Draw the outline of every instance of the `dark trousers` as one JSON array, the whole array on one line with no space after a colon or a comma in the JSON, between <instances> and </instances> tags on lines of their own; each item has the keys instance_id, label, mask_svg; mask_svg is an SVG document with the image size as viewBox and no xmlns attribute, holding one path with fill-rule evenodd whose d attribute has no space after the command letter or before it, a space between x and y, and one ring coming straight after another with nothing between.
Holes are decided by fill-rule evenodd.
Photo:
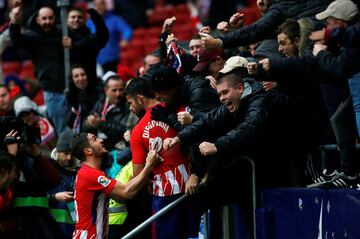
<instances>
[{"instance_id":1,"label":"dark trousers","mask_svg":"<svg viewBox=\"0 0 360 239\"><path fill-rule=\"evenodd\" d=\"M341 103L331 119L331 123L336 139L339 148L340 154L340 163L341 169L345 174L350 175L354 175L358 171L358 167L356 157L355 159L356 150L355 146L356 130L355 115L352 103L351 97L349 97L342 103Z\"/></svg>"},{"instance_id":2,"label":"dark trousers","mask_svg":"<svg viewBox=\"0 0 360 239\"><path fill-rule=\"evenodd\" d=\"M117 61L113 61L106 63L102 65L103 70L104 74L109 71L112 71L116 73L117 71L117 66L119 62Z\"/></svg>"}]
</instances>

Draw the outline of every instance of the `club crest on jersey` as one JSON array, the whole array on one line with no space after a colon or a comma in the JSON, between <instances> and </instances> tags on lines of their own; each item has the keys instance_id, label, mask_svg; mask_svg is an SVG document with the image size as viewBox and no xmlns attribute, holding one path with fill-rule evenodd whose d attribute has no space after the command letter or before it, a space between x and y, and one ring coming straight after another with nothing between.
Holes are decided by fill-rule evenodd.
<instances>
[{"instance_id":1,"label":"club crest on jersey","mask_svg":"<svg viewBox=\"0 0 360 239\"><path fill-rule=\"evenodd\" d=\"M110 183L111 181L107 178L104 176L99 176L97 180L99 184L100 184L105 187L107 187Z\"/></svg>"}]
</instances>

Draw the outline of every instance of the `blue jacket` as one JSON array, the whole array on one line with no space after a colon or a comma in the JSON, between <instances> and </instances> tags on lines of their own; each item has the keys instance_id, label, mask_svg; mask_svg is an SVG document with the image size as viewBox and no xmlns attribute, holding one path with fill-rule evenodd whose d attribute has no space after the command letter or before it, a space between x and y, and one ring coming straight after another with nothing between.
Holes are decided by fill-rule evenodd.
<instances>
[{"instance_id":1,"label":"blue jacket","mask_svg":"<svg viewBox=\"0 0 360 239\"><path fill-rule=\"evenodd\" d=\"M132 36L132 30L128 24L124 20L124 19L110 12L107 12L102 16L107 27L109 31L109 39L105 47L101 49L97 58L97 62L102 65L114 61L118 61L120 57L120 49L119 44L122 39L129 41ZM96 29L93 21L89 19L87 22L87 26L88 26L92 33L95 33Z\"/></svg>"}]
</instances>

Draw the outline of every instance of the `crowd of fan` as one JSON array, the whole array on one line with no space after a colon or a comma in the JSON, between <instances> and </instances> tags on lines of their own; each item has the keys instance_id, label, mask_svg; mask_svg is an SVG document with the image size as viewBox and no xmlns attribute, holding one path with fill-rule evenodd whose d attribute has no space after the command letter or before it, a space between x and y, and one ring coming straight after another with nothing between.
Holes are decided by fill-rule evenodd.
<instances>
[{"instance_id":1,"label":"crowd of fan","mask_svg":"<svg viewBox=\"0 0 360 239\"><path fill-rule=\"evenodd\" d=\"M67 23L70 35L64 38L52 8L43 6L29 20L26 29L20 28L23 7L20 1L15 1L9 14L9 27L1 33L0 50L5 49L9 44L27 51L35 67L35 76L44 92L45 106L38 106L25 92L25 83L12 76L5 85L0 85L0 130L2 139L0 158L0 238L120 238L151 215L185 194L192 196L139 234L137 238L197 238L201 214L208 209L232 203L239 203L249 230L252 222L250 185L251 173L246 157L255 161L257 188L286 187L358 188L360 181L356 144L360 131L360 81L359 9L352 0L302 0L256 1L262 17L251 25L243 26L244 15L236 12L228 21L220 22L214 34L209 27L204 27L188 41L188 49L182 49L173 31L176 26L176 17L166 19L160 32L158 49L146 56L137 77L126 81L115 73L120 49L131 39L131 29L121 17L107 11L104 0L94 0L94 9L87 9L90 18L86 24L84 11L77 8L69 8ZM339 153L322 160L319 153L319 145L336 144ZM71 66L67 84L65 84L63 48L69 48ZM98 77L96 69L98 64L106 73ZM219 231L214 230L209 238L220 238Z\"/></svg>"}]
</instances>

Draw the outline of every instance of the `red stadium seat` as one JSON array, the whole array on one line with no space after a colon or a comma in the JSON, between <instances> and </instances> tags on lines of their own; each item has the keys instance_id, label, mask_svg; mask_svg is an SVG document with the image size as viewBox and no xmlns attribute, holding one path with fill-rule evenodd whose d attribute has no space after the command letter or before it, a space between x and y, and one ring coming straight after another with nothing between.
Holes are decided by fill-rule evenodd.
<instances>
[{"instance_id":1,"label":"red stadium seat","mask_svg":"<svg viewBox=\"0 0 360 239\"><path fill-rule=\"evenodd\" d=\"M244 25L248 25L256 21L260 18L260 13L257 7L255 5L254 7L250 7L244 8L238 11L239 12L244 14Z\"/></svg>"},{"instance_id":2,"label":"red stadium seat","mask_svg":"<svg viewBox=\"0 0 360 239\"><path fill-rule=\"evenodd\" d=\"M2 62L3 77L4 76L11 74L19 74L21 69L21 62L17 61L14 61L10 62Z\"/></svg>"},{"instance_id":3,"label":"red stadium seat","mask_svg":"<svg viewBox=\"0 0 360 239\"><path fill-rule=\"evenodd\" d=\"M178 4L180 5L176 5L175 8L175 12L178 14L190 15L190 11L188 6L186 5L188 4Z\"/></svg>"},{"instance_id":4,"label":"red stadium seat","mask_svg":"<svg viewBox=\"0 0 360 239\"><path fill-rule=\"evenodd\" d=\"M145 49L145 53L146 53L145 55L153 51L158 48L159 44L158 46L158 39L156 38L152 38L154 39L150 39L146 42Z\"/></svg>"},{"instance_id":5,"label":"red stadium seat","mask_svg":"<svg viewBox=\"0 0 360 239\"><path fill-rule=\"evenodd\" d=\"M144 44L145 44L144 40L132 40L126 48L122 49L121 54L121 55L126 54L131 54L135 56L133 57L138 57L143 55L145 50L144 49Z\"/></svg>"},{"instance_id":6,"label":"red stadium seat","mask_svg":"<svg viewBox=\"0 0 360 239\"><path fill-rule=\"evenodd\" d=\"M22 65L21 70L19 74L19 77L22 79L35 79L34 70L34 66L31 60L28 60L22 63Z\"/></svg>"},{"instance_id":7,"label":"red stadium seat","mask_svg":"<svg viewBox=\"0 0 360 239\"><path fill-rule=\"evenodd\" d=\"M149 16L148 21L149 25L152 26L162 26L163 23L166 18L169 18L175 15L176 13L175 8L173 7L166 6L164 7L158 7L154 9L153 13Z\"/></svg>"},{"instance_id":8,"label":"red stadium seat","mask_svg":"<svg viewBox=\"0 0 360 239\"><path fill-rule=\"evenodd\" d=\"M152 27L148 29L144 39L143 38L142 40L152 38L158 38L161 33L162 29L162 27Z\"/></svg>"},{"instance_id":9,"label":"red stadium seat","mask_svg":"<svg viewBox=\"0 0 360 239\"><path fill-rule=\"evenodd\" d=\"M187 24L191 19L191 18L189 14L186 14L178 13L174 16L176 16L176 22L175 29L178 25Z\"/></svg>"},{"instance_id":10,"label":"red stadium seat","mask_svg":"<svg viewBox=\"0 0 360 239\"><path fill-rule=\"evenodd\" d=\"M143 40L146 35L145 35L147 31L145 28L138 28L134 30L133 33L132 39L139 39Z\"/></svg>"},{"instance_id":11,"label":"red stadium seat","mask_svg":"<svg viewBox=\"0 0 360 239\"><path fill-rule=\"evenodd\" d=\"M187 24L187 25L178 26L174 28L174 32L177 39L181 41L185 41L190 40L195 33L197 33L197 31L195 27L191 24Z\"/></svg>"},{"instance_id":12,"label":"red stadium seat","mask_svg":"<svg viewBox=\"0 0 360 239\"><path fill-rule=\"evenodd\" d=\"M118 64L117 69L117 73L122 79L126 81L130 79L135 77L136 76L130 67L122 64Z\"/></svg>"},{"instance_id":13,"label":"red stadium seat","mask_svg":"<svg viewBox=\"0 0 360 239\"><path fill-rule=\"evenodd\" d=\"M41 89L39 89L36 94L32 99L37 105L44 105L45 103L43 90Z\"/></svg>"}]
</instances>

